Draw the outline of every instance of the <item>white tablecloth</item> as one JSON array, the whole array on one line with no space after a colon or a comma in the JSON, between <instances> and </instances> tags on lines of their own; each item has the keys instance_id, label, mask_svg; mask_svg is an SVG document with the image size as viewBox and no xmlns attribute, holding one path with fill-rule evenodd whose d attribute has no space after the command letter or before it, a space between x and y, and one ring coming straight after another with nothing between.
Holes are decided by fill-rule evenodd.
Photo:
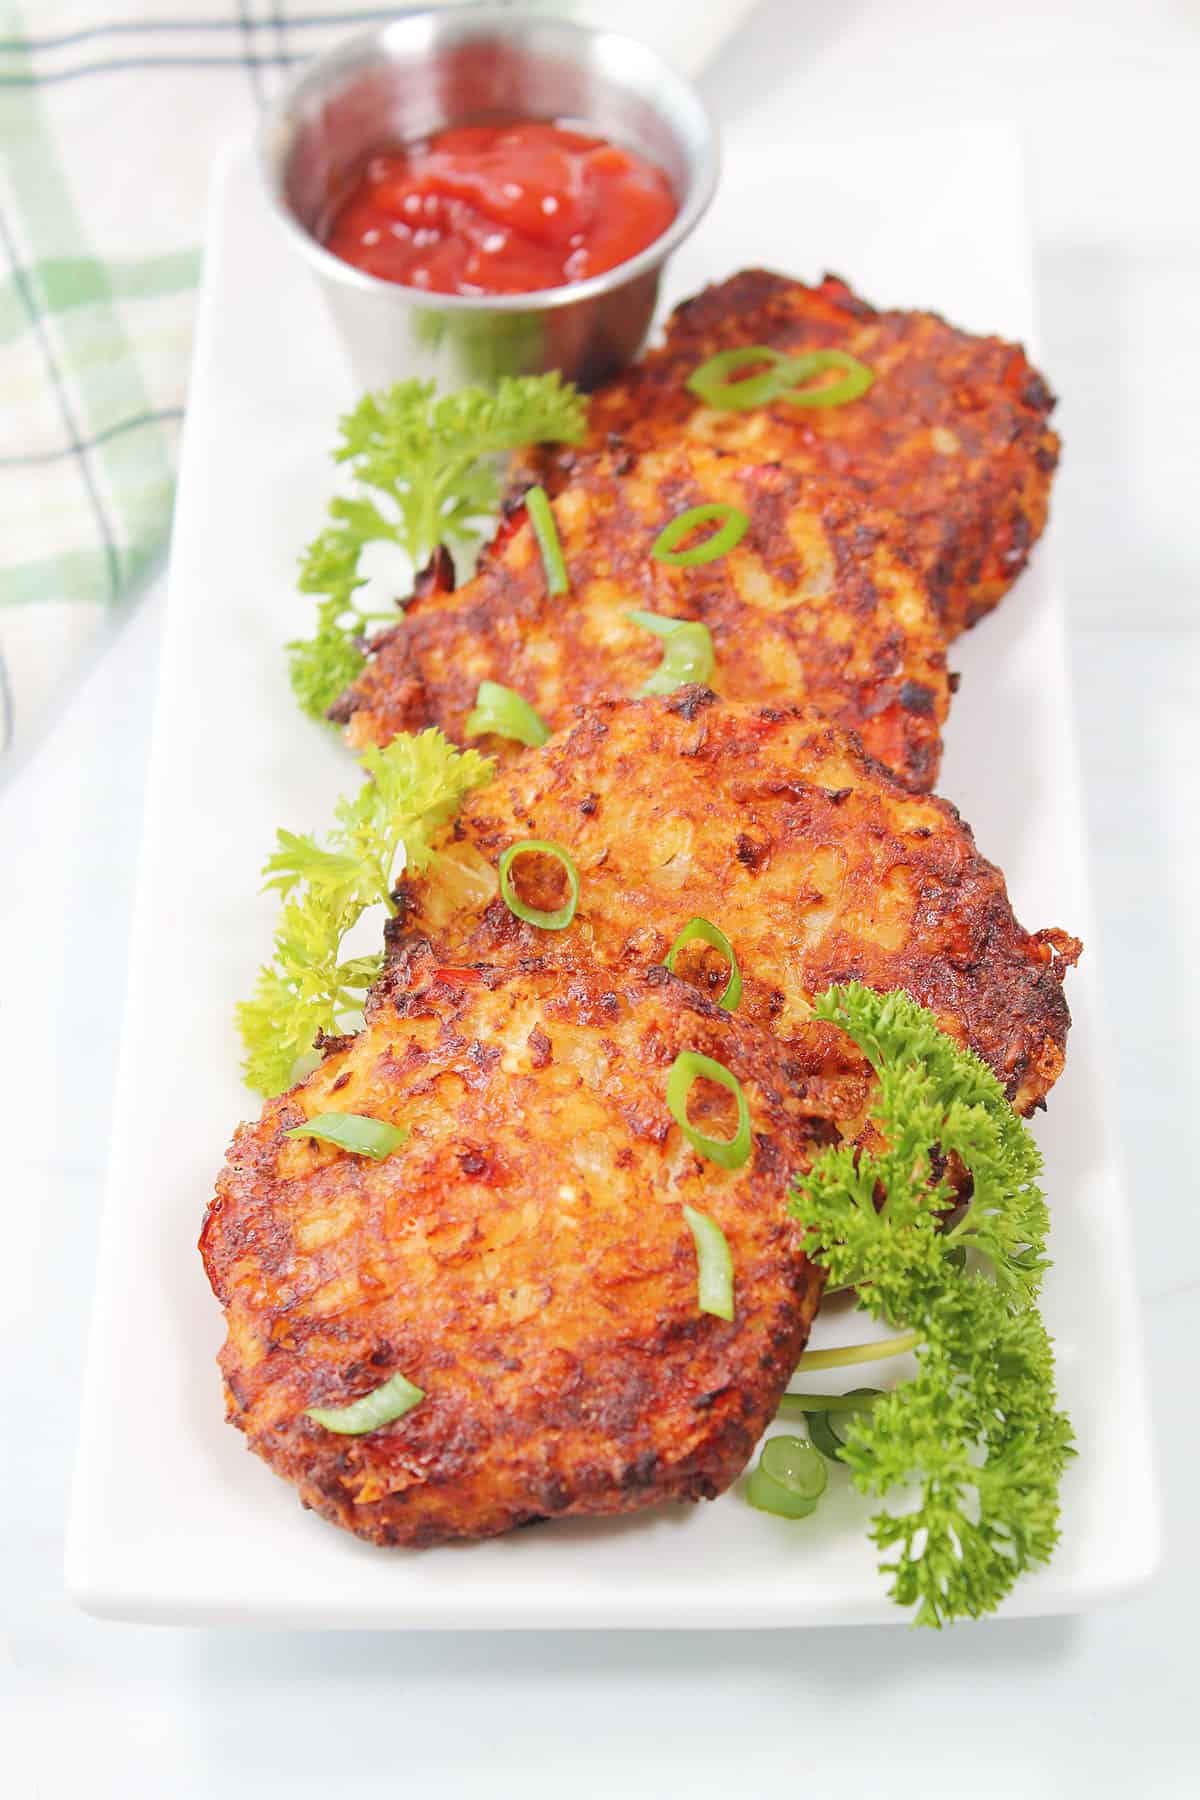
<instances>
[{"instance_id":1,"label":"white tablecloth","mask_svg":"<svg viewBox=\"0 0 1200 1800\"><path fill-rule=\"evenodd\" d=\"M40 750L0 799L4 1272L0 1284L0 1538L7 1552L0 1594L0 1790L8 1797L192 1796L415 1791L454 1796L755 1796L788 1790L837 1797L1192 1796L1200 1787L1194 1620L1200 1615L1195 1345L1200 1316L1200 1203L1185 1141L1200 1091L1200 962L1195 953L1199 696L1200 220L1189 193L1200 158L1200 12L1174 3L940 5L924 0L840 7L773 0L707 83L728 131L770 136L799 113L890 128L1015 116L1030 152L1044 362L1060 393L1066 456L1056 504L1056 537L1069 595L1093 859L1119 1102L1149 1339L1166 1513L1167 1567L1149 1589L1087 1619L986 1626L937 1638L897 1630L717 1636L460 1637L264 1636L107 1627L76 1614L60 1591L61 1543L120 1011L161 595L140 608Z\"/></svg>"}]
</instances>

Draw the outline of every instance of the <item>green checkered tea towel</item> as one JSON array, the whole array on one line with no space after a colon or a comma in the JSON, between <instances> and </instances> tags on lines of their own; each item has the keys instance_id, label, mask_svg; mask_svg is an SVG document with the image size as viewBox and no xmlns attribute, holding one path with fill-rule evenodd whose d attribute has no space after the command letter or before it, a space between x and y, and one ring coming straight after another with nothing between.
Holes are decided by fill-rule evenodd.
<instances>
[{"instance_id":1,"label":"green checkered tea towel","mask_svg":"<svg viewBox=\"0 0 1200 1800\"><path fill-rule=\"evenodd\" d=\"M23 749L163 553L170 521L175 457L184 404L205 198L215 152L229 134L246 129L294 64L325 50L347 32L402 10L313 0L155 0L152 18L132 19L111 0L0 0L0 647L0 771ZM694 68L746 8L750 0L592 0L542 0L544 6L650 38L683 66Z\"/></svg>"}]
</instances>

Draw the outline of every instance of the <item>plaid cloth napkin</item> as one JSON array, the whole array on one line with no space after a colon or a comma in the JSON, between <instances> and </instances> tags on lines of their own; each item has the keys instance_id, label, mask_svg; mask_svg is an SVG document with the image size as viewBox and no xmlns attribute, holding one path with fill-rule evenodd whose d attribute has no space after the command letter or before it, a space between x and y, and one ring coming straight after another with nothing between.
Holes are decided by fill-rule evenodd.
<instances>
[{"instance_id":1,"label":"plaid cloth napkin","mask_svg":"<svg viewBox=\"0 0 1200 1800\"><path fill-rule=\"evenodd\" d=\"M294 64L326 49L346 32L403 9L354 6L337 0L156 0L154 19L131 20L115 0L0 0L0 651L0 772L63 693L163 552L170 522L174 466L184 402L206 192L215 151L229 134L247 128ZM542 0L547 7L652 38L684 67L694 69L747 8L750 0L697 0L690 6L632 0Z\"/></svg>"}]
</instances>

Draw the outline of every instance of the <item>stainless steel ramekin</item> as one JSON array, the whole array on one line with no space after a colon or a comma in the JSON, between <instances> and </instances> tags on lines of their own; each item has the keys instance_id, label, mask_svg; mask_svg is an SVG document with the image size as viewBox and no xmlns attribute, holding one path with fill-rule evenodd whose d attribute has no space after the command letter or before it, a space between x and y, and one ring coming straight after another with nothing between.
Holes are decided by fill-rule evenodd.
<instances>
[{"instance_id":1,"label":"stainless steel ramekin","mask_svg":"<svg viewBox=\"0 0 1200 1800\"><path fill-rule=\"evenodd\" d=\"M715 126L695 90L651 49L623 35L535 15L477 6L404 14L358 35L301 69L262 125L260 159L274 210L319 280L362 383L373 388L411 375L436 376L444 388L553 369L586 386L594 385L635 356L650 326L664 262L700 220L713 194L719 165ZM323 248L320 238L372 150L427 135L448 125L517 117L577 121L659 163L675 190L679 213L663 235L634 258L588 281L530 294L478 298L427 294L356 270Z\"/></svg>"}]
</instances>

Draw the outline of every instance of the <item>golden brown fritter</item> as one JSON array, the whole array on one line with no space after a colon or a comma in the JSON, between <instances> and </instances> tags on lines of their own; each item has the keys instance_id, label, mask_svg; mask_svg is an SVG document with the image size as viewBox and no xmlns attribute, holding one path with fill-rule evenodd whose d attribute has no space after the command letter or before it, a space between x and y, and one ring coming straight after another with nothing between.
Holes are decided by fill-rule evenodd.
<instances>
[{"instance_id":1,"label":"golden brown fritter","mask_svg":"<svg viewBox=\"0 0 1200 1800\"><path fill-rule=\"evenodd\" d=\"M904 518L948 637L968 627L995 605L1020 573L1044 525L1060 441L1047 424L1055 400L1018 345L961 332L929 312L877 311L831 275L814 289L764 270L747 270L680 305L668 323L664 344L592 396L589 443L607 447L615 437L636 450L659 447L683 433L760 462L778 460L828 480L849 483L854 493ZM758 343L789 354L833 346L850 352L874 370L876 382L865 396L849 404L821 409L782 402L748 412L712 411L687 392L686 380L698 366L721 349ZM539 478L554 488L569 478L577 453L559 451L532 459Z\"/></svg>"},{"instance_id":2,"label":"golden brown fritter","mask_svg":"<svg viewBox=\"0 0 1200 1800\"><path fill-rule=\"evenodd\" d=\"M712 634L716 665L711 687L731 698L817 704L826 715L860 732L867 747L915 790L929 789L936 774L949 693L941 628L924 585L908 560L899 523L791 469L753 463L687 442L640 458L591 457L580 461L553 509L572 583L568 596L550 596L534 533L526 521L485 558L479 573L456 594L436 588L413 599L402 622L380 639L362 676L334 710L357 748L436 724L459 743L481 679L496 681L525 697L552 730L571 721L575 707L602 694L633 695L660 664L663 642L627 618L632 609L705 622ZM651 558L651 547L670 518L703 502L731 503L751 521L740 545L713 562L677 568ZM506 761L520 748L510 740L490 737L482 747Z\"/></svg>"},{"instance_id":3,"label":"golden brown fritter","mask_svg":"<svg viewBox=\"0 0 1200 1800\"><path fill-rule=\"evenodd\" d=\"M837 1135L838 1112L863 1100L819 1025L785 1056L768 1034L718 1008L664 971L436 971L425 958L412 985L394 975L374 992L365 1029L236 1135L205 1222L200 1247L229 1328L221 1359L229 1416L260 1455L321 1515L374 1542L416 1545L491 1535L545 1516L627 1513L664 1500L712 1498L734 1480L775 1411L820 1299L821 1276L803 1257L785 1207L787 1181ZM753 1130L753 1154L740 1170L726 1171L693 1151L665 1103L667 1072L683 1049L717 1058L742 1083ZM362 1436L338 1435L305 1416L308 1406L342 1407L399 1373L423 1389L426 1398L402 1418ZM406 1125L408 1144L377 1163L284 1131L333 1109ZM731 1323L698 1310L697 1256L682 1206L689 1203L719 1224L733 1254L735 1317ZM701 1090L690 1119L710 1135L733 1135Z\"/></svg>"},{"instance_id":4,"label":"golden brown fritter","mask_svg":"<svg viewBox=\"0 0 1200 1800\"><path fill-rule=\"evenodd\" d=\"M946 800L907 793L849 737L810 710L763 708L725 702L694 686L664 699L599 703L567 731L468 797L457 821L446 830L436 874L402 883L402 915L392 943L428 939L446 962L567 956L611 966L647 966L662 960L685 922L698 914L721 929L734 946L746 987L738 1013L791 1038L807 1018L812 997L832 983L858 979L881 991L901 987L934 1011L946 1032L984 1057L1022 1113L1037 1105L1061 1072L1069 1015L1060 984L1079 944L1056 929L1028 934L1013 917L1002 873L978 853L970 830ZM529 838L557 842L573 856L582 886L577 913L569 929L552 933L518 920L498 893L497 864L507 846ZM557 904L554 862L526 857L514 865L519 885L526 862L539 893L517 885L518 896L545 911Z\"/></svg>"}]
</instances>

